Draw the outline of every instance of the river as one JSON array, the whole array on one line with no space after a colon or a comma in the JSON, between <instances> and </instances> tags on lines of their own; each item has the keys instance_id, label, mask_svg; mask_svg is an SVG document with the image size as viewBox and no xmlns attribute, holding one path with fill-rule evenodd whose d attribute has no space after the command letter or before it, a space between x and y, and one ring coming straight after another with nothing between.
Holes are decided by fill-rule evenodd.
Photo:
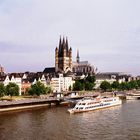
<instances>
[{"instance_id":1,"label":"river","mask_svg":"<svg viewBox=\"0 0 140 140\"><path fill-rule=\"evenodd\" d=\"M0 140L94 140L136 140L140 139L140 100L133 101L124 101L122 105L104 109L84 113L74 114L69 114L67 111L68 107L58 107L44 108L25 111L0 114Z\"/></svg>"}]
</instances>

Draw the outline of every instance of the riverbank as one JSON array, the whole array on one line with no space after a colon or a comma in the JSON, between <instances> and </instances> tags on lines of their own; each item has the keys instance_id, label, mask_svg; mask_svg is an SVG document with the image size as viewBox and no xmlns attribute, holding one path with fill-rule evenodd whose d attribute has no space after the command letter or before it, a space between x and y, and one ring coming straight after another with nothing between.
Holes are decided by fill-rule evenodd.
<instances>
[{"instance_id":1,"label":"riverbank","mask_svg":"<svg viewBox=\"0 0 140 140\"><path fill-rule=\"evenodd\" d=\"M0 101L0 113L5 112L20 110L30 109L44 107L48 107L56 105L68 105L68 102L61 100L63 99L51 98L46 99L34 98L27 98L29 99L25 98L27 99L11 100L12 101L8 100Z\"/></svg>"},{"instance_id":2,"label":"riverbank","mask_svg":"<svg viewBox=\"0 0 140 140\"><path fill-rule=\"evenodd\" d=\"M76 100L82 98L86 96L89 96L94 97L100 95L107 96L109 97L113 95L112 93L108 93L92 92L88 92L81 94L79 96L72 98L74 97L68 97L70 96L63 98L49 97L41 99L43 98L40 98L12 98L15 100L6 100L0 101L0 113L5 112L20 110L24 110L43 107L48 107L56 105L62 105L67 106L65 105L70 105L69 99L74 99Z\"/></svg>"}]
</instances>

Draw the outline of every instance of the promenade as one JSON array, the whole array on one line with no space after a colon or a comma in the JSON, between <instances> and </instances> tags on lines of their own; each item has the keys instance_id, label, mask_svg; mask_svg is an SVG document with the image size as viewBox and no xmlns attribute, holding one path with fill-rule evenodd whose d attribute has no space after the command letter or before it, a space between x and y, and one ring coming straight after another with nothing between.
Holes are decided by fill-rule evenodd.
<instances>
[{"instance_id":1,"label":"promenade","mask_svg":"<svg viewBox=\"0 0 140 140\"><path fill-rule=\"evenodd\" d=\"M51 97L46 99L36 98L28 98L9 101L6 100L0 101L0 112L5 112L9 111L16 110L26 109L39 107L50 106L53 104L54 105L60 104L61 101L62 103L62 99L55 98L51 98Z\"/></svg>"},{"instance_id":2,"label":"promenade","mask_svg":"<svg viewBox=\"0 0 140 140\"><path fill-rule=\"evenodd\" d=\"M0 103L0 112L3 112L15 110L27 109L39 107L43 107L47 106L63 104L69 104L71 100L77 100L87 96L94 97L95 97L101 94L101 93L97 92L95 92L93 93L80 94L80 95L74 97L68 96L60 98L55 97L43 96L42 96L38 98L24 98L16 99L11 101L5 100L1 100ZM112 93L102 93L103 97L104 96L112 96Z\"/></svg>"}]
</instances>

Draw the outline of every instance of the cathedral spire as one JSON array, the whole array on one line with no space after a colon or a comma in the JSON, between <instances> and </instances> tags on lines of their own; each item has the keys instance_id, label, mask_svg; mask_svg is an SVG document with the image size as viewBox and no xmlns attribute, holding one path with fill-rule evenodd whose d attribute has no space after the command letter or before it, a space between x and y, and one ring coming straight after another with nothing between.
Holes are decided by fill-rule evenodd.
<instances>
[{"instance_id":1,"label":"cathedral spire","mask_svg":"<svg viewBox=\"0 0 140 140\"><path fill-rule=\"evenodd\" d=\"M68 41L67 36L66 39L66 48L67 56L69 51Z\"/></svg>"},{"instance_id":2,"label":"cathedral spire","mask_svg":"<svg viewBox=\"0 0 140 140\"><path fill-rule=\"evenodd\" d=\"M61 55L62 47L62 46L61 43L62 45L61 37L60 35L59 44L59 55Z\"/></svg>"},{"instance_id":3,"label":"cathedral spire","mask_svg":"<svg viewBox=\"0 0 140 140\"><path fill-rule=\"evenodd\" d=\"M59 46L60 48L61 46L61 37L60 35Z\"/></svg>"},{"instance_id":4,"label":"cathedral spire","mask_svg":"<svg viewBox=\"0 0 140 140\"><path fill-rule=\"evenodd\" d=\"M63 38L62 45L65 45L65 39L63 35Z\"/></svg>"},{"instance_id":5,"label":"cathedral spire","mask_svg":"<svg viewBox=\"0 0 140 140\"><path fill-rule=\"evenodd\" d=\"M77 55L76 60L78 64L80 62L79 51L78 49L77 51Z\"/></svg>"}]
</instances>

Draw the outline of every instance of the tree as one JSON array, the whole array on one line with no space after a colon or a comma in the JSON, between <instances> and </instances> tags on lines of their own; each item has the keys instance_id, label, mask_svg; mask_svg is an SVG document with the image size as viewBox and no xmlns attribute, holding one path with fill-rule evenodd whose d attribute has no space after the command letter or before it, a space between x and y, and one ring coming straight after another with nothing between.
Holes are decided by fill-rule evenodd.
<instances>
[{"instance_id":1,"label":"tree","mask_svg":"<svg viewBox=\"0 0 140 140\"><path fill-rule=\"evenodd\" d=\"M85 90L93 90L94 85L95 84L87 81L85 83Z\"/></svg>"},{"instance_id":2,"label":"tree","mask_svg":"<svg viewBox=\"0 0 140 140\"><path fill-rule=\"evenodd\" d=\"M137 82L138 88L140 88L140 80L135 81Z\"/></svg>"},{"instance_id":3,"label":"tree","mask_svg":"<svg viewBox=\"0 0 140 140\"><path fill-rule=\"evenodd\" d=\"M6 94L12 96L10 97L15 96L19 96L19 86L17 84L13 83L9 83L6 87L5 91L6 89Z\"/></svg>"},{"instance_id":4,"label":"tree","mask_svg":"<svg viewBox=\"0 0 140 140\"><path fill-rule=\"evenodd\" d=\"M74 85L73 86L73 90L78 91L80 91L84 89L84 87L83 83L82 83L79 81L75 81Z\"/></svg>"},{"instance_id":5,"label":"tree","mask_svg":"<svg viewBox=\"0 0 140 140\"><path fill-rule=\"evenodd\" d=\"M96 79L95 80L95 76L88 76L86 77L86 81L87 81L91 83L95 83Z\"/></svg>"},{"instance_id":6,"label":"tree","mask_svg":"<svg viewBox=\"0 0 140 140\"><path fill-rule=\"evenodd\" d=\"M0 83L0 97L3 97L5 94L5 88L3 83Z\"/></svg>"},{"instance_id":7,"label":"tree","mask_svg":"<svg viewBox=\"0 0 140 140\"><path fill-rule=\"evenodd\" d=\"M115 90L119 89L120 85L118 81L114 81L111 85L112 89L116 89Z\"/></svg>"},{"instance_id":8,"label":"tree","mask_svg":"<svg viewBox=\"0 0 140 140\"><path fill-rule=\"evenodd\" d=\"M47 86L46 89L46 93L51 93L52 91L51 87L49 86Z\"/></svg>"},{"instance_id":9,"label":"tree","mask_svg":"<svg viewBox=\"0 0 140 140\"><path fill-rule=\"evenodd\" d=\"M29 92L30 95L37 95L38 96L42 94L46 94L46 88L43 83L42 83L38 81L39 82L37 82L31 86L31 87L28 92Z\"/></svg>"},{"instance_id":10,"label":"tree","mask_svg":"<svg viewBox=\"0 0 140 140\"><path fill-rule=\"evenodd\" d=\"M85 87L84 85L86 91L87 90L93 90L93 88L95 85L95 80L96 82L95 76L87 76L84 83Z\"/></svg>"},{"instance_id":11,"label":"tree","mask_svg":"<svg viewBox=\"0 0 140 140\"><path fill-rule=\"evenodd\" d=\"M131 81L129 82L130 88L131 89L137 89L138 88L138 84L137 81Z\"/></svg>"},{"instance_id":12,"label":"tree","mask_svg":"<svg viewBox=\"0 0 140 140\"><path fill-rule=\"evenodd\" d=\"M105 81L103 81L100 86L101 89L105 91L112 89L111 88L111 86L109 82Z\"/></svg>"},{"instance_id":13,"label":"tree","mask_svg":"<svg viewBox=\"0 0 140 140\"><path fill-rule=\"evenodd\" d=\"M124 82L123 81L120 85L120 90L129 90L130 89L130 85L128 83Z\"/></svg>"}]
</instances>

